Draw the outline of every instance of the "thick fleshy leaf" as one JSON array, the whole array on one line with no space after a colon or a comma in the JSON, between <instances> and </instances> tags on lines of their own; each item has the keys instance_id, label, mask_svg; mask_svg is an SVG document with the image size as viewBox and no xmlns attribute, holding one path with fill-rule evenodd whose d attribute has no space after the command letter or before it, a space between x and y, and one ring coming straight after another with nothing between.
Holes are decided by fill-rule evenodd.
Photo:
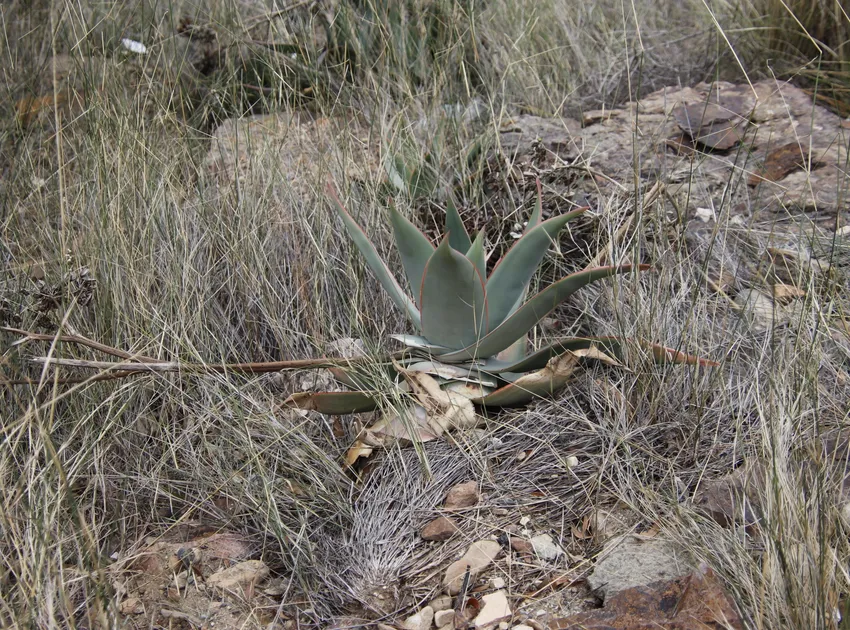
<instances>
[{"instance_id":1,"label":"thick fleshy leaf","mask_svg":"<svg viewBox=\"0 0 850 630\"><path fill-rule=\"evenodd\" d=\"M345 392L302 392L293 394L286 399L283 404L288 407L319 412L331 415L341 415L371 411L378 407L377 399L381 396L380 392L374 391L347 391Z\"/></svg>"},{"instance_id":2,"label":"thick fleshy leaf","mask_svg":"<svg viewBox=\"0 0 850 630\"><path fill-rule=\"evenodd\" d=\"M446 232L449 238L449 245L457 251L464 253L468 251L472 243L469 235L463 223L456 206L450 194L447 201Z\"/></svg>"},{"instance_id":3,"label":"thick fleshy leaf","mask_svg":"<svg viewBox=\"0 0 850 630\"><path fill-rule=\"evenodd\" d=\"M530 330L544 317L576 291L586 285L600 279L620 273L626 273L632 270L632 265L602 267L586 270L572 274L552 284L531 298L521 307L501 324L486 335L476 344L472 344L461 350L439 355L439 360L443 362L459 362L479 357L484 358L492 357L508 347ZM639 270L647 270L649 265L640 265Z\"/></svg>"},{"instance_id":4,"label":"thick fleshy leaf","mask_svg":"<svg viewBox=\"0 0 850 630\"><path fill-rule=\"evenodd\" d=\"M482 279L486 281L486 258L484 248L484 232L482 229L478 234L466 254L467 258L474 264Z\"/></svg>"},{"instance_id":5,"label":"thick fleshy leaf","mask_svg":"<svg viewBox=\"0 0 850 630\"><path fill-rule=\"evenodd\" d=\"M480 370L485 373L500 374L504 372L521 373L542 368L552 357L569 350L575 352L588 349L596 346L622 360L624 356L624 346L629 343L636 343L651 351L656 361L660 363L673 363L709 366L718 366L716 362L696 356L687 354L661 345L647 342L637 341L611 336L596 336L594 337L571 337L558 339L520 360L514 361L491 359L485 362L480 366Z\"/></svg>"},{"instance_id":6,"label":"thick fleshy leaf","mask_svg":"<svg viewBox=\"0 0 850 630\"><path fill-rule=\"evenodd\" d=\"M445 364L433 360L431 361L420 361L412 363L403 368L408 372L423 372L448 382L450 381L473 382L485 385L494 388L497 384L495 377L484 375L476 368L468 365L450 364Z\"/></svg>"},{"instance_id":7,"label":"thick fleshy leaf","mask_svg":"<svg viewBox=\"0 0 850 630\"><path fill-rule=\"evenodd\" d=\"M524 233L527 233L532 230L538 225L540 224L542 216L542 186L539 178L536 179L537 198L535 203L535 207L527 223Z\"/></svg>"},{"instance_id":8,"label":"thick fleshy leaf","mask_svg":"<svg viewBox=\"0 0 850 630\"><path fill-rule=\"evenodd\" d=\"M383 363L377 362L370 365L368 369L363 366L346 366L340 365L327 368L336 380L355 390L364 391L376 390L380 383L391 383L395 377L396 373L392 363L388 362Z\"/></svg>"},{"instance_id":9,"label":"thick fleshy leaf","mask_svg":"<svg viewBox=\"0 0 850 630\"><path fill-rule=\"evenodd\" d=\"M522 359L526 354L528 343L528 336L526 333L506 349L500 352L497 358L504 361L514 362ZM540 224L542 216L542 186L539 178L536 179L537 196L534 209L525 227L524 234L526 234ZM511 308L509 314L513 313L524 303L527 296L528 288L528 283L522 293Z\"/></svg>"},{"instance_id":10,"label":"thick fleshy leaf","mask_svg":"<svg viewBox=\"0 0 850 630\"><path fill-rule=\"evenodd\" d=\"M419 310L409 296L405 293L392 274L365 233L346 210L339 198L332 184L328 184L327 190L339 215L342 219L348 233L357 247L364 257L369 267L398 308L406 313L408 317L418 330L420 326L421 319Z\"/></svg>"},{"instance_id":11,"label":"thick fleshy leaf","mask_svg":"<svg viewBox=\"0 0 850 630\"><path fill-rule=\"evenodd\" d=\"M418 292L421 286L424 269L435 248L424 234L411 222L398 211L395 207L391 205L390 212L390 218L394 233L396 243L411 289L414 293L414 297L418 299ZM421 304L416 305L421 309Z\"/></svg>"},{"instance_id":12,"label":"thick fleshy leaf","mask_svg":"<svg viewBox=\"0 0 850 630\"><path fill-rule=\"evenodd\" d=\"M487 395L472 401L476 404L495 407L512 406L526 403L536 398L550 395L562 387L571 377L577 366L579 358L570 352L565 352L549 361L544 368L536 372L527 374Z\"/></svg>"},{"instance_id":13,"label":"thick fleshy leaf","mask_svg":"<svg viewBox=\"0 0 850 630\"><path fill-rule=\"evenodd\" d=\"M507 318L524 294L530 281L544 257L552 240L568 221L584 212L584 208L573 212L542 222L521 237L497 264L487 281L486 286L491 329L495 328Z\"/></svg>"},{"instance_id":14,"label":"thick fleshy leaf","mask_svg":"<svg viewBox=\"0 0 850 630\"><path fill-rule=\"evenodd\" d=\"M450 351L451 349L430 342L429 340L422 336L399 334L390 335L391 338L401 342L410 348L416 349L435 354L444 354Z\"/></svg>"},{"instance_id":15,"label":"thick fleshy leaf","mask_svg":"<svg viewBox=\"0 0 850 630\"><path fill-rule=\"evenodd\" d=\"M448 239L444 239L429 260L423 278L420 301L422 305L421 317L422 333L431 343L457 349L463 348L474 343L483 335L487 325L487 308L483 281L475 265L465 256L450 247Z\"/></svg>"}]
</instances>

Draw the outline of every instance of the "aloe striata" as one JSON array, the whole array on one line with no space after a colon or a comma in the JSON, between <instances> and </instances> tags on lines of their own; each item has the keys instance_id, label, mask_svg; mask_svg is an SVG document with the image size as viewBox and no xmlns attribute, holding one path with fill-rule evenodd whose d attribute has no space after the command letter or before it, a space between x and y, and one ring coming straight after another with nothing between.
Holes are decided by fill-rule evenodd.
<instances>
[{"instance_id":1,"label":"aloe striata","mask_svg":"<svg viewBox=\"0 0 850 630\"><path fill-rule=\"evenodd\" d=\"M482 232L470 239L455 206L449 202L446 221L447 233L436 246L394 207L390 208L390 223L413 298L404 290L361 228L345 208L331 185L328 192L348 234L391 299L407 316L418 334L393 336L407 347L407 352L385 365L403 388L412 386L410 374L428 374L444 391L482 406L507 406L524 404L539 396L550 394L568 380L574 362L558 361L567 355L600 359L613 363L625 340L614 337L574 337L557 339L528 354L527 335L543 318L582 286L616 274L647 270L648 266L616 265L587 269L560 279L528 299L528 287L549 246L567 222L585 212L584 208L543 221L539 181L537 203L523 234L487 276ZM287 404L334 415L376 409L381 392L365 377L341 367L333 370L335 376L353 390L343 392L310 392L292 395ZM711 365L715 363L654 344L644 344L659 361Z\"/></svg>"}]
</instances>

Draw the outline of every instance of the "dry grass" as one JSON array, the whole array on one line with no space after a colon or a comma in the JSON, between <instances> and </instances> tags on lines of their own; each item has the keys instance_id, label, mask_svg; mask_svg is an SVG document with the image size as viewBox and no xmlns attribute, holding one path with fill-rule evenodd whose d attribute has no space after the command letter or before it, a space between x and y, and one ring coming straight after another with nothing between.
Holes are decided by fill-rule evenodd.
<instances>
[{"instance_id":1,"label":"dry grass","mask_svg":"<svg viewBox=\"0 0 850 630\"><path fill-rule=\"evenodd\" d=\"M380 209L387 193L380 168L354 181L350 164L361 162L363 132L380 148L431 141L441 107L479 98L485 115L473 124L443 130L438 173L442 184L459 175L469 200L481 200L481 163L464 159L475 142L489 147L500 119L521 111L550 115L612 105L664 85L741 76L735 55L752 78L766 73L770 43L751 44L766 6L755 3L576 2L398 3L347 0L326 34L323 11L296 10L268 26L261 7L221 0L202 12L192 3L4 3L0 9L3 105L0 139L3 275L1 312L9 324L73 332L163 360L222 362L319 356L335 338L361 337L378 353L405 324L345 239L320 193L328 176L355 197L360 218L396 267ZM282 412L272 378L157 376L65 387L22 361L31 353L75 354L67 347L12 347L15 336L3 333L4 373L35 377L39 385L4 388L0 430L0 626L78 629L118 624L117 603L109 557L193 519L262 539L263 555L317 628L356 603L390 616L427 598L437 556L425 556L413 536L445 489L462 478L479 478L495 503L548 517L568 539L570 527L600 503L626 502L648 523L657 522L720 572L752 628L836 628L835 611L850 590L846 528L837 501L846 463L821 455L822 436L846 430L849 397L846 292L808 270L797 279L808 295L792 324L754 333L727 300L705 289L703 269L725 267L733 252L766 246L772 227L730 224L731 196L719 203L716 233L689 236L663 198L642 217L615 257L646 256L664 271L587 290L562 311L566 333L584 331L639 336L725 359L721 370L657 369L636 352L627 371L590 371L558 399L489 419L486 430L416 450L382 452L368 481L360 485L340 468L340 458L356 433L353 419L341 436L326 418ZM295 103L328 118L363 121L335 133L316 159L293 170L272 146L256 152L249 169L231 182L210 177L204 157L221 118L284 108ZM758 541L704 519L686 500L704 479L720 476L747 458L767 463L763 535ZM810 13L789 4L799 21L779 20L766 40L810 56L815 39L828 62L847 64L847 21L824 0ZM640 200L632 182L622 182L625 192L611 199L574 260L551 256L548 273L583 266ZM212 28L225 48L208 75L191 68L198 59L175 30L184 14ZM20 99L51 94L55 82L69 102L21 124L11 108ZM98 283L89 303L67 280L83 266ZM375 607L374 588L408 584L385 608ZM148 43L149 55L133 56L117 44L122 35ZM479 514L463 525L469 538L499 524ZM298 42L284 58L268 53L264 37ZM516 211L513 197L486 201L503 214ZM527 466L515 466L514 455L529 448L537 454ZM52 54L69 55L70 66L53 71ZM779 38L803 25L811 37ZM579 468L565 467L569 455L579 456Z\"/></svg>"}]
</instances>

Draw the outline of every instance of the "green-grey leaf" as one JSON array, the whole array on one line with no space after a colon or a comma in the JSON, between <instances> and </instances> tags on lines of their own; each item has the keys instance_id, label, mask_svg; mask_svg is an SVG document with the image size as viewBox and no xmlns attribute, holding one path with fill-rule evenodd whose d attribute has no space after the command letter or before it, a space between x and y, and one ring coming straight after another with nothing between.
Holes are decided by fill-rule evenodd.
<instances>
[{"instance_id":1,"label":"green-grey leaf","mask_svg":"<svg viewBox=\"0 0 850 630\"><path fill-rule=\"evenodd\" d=\"M536 179L537 198L535 203L535 207L527 223L524 233L527 233L535 228L540 223L542 215L542 187L539 178Z\"/></svg>"},{"instance_id":2,"label":"green-grey leaf","mask_svg":"<svg viewBox=\"0 0 850 630\"><path fill-rule=\"evenodd\" d=\"M408 193L408 176L406 167L400 158L392 156L388 156L384 163L384 166L390 181L396 188L399 192Z\"/></svg>"},{"instance_id":3,"label":"green-grey leaf","mask_svg":"<svg viewBox=\"0 0 850 630\"><path fill-rule=\"evenodd\" d=\"M408 317L418 330L421 325L420 312L409 296L405 293L364 232L347 211L340 200L332 184L328 184L328 193L333 201L338 214L342 219L347 232L365 259L368 265L385 290L398 308L406 313Z\"/></svg>"},{"instance_id":4,"label":"green-grey leaf","mask_svg":"<svg viewBox=\"0 0 850 630\"><path fill-rule=\"evenodd\" d=\"M420 301L422 305L421 320L423 336L433 344L460 349L476 342L486 329L487 311L484 283L474 264L465 256L450 247L448 239L444 239L429 260L424 273Z\"/></svg>"},{"instance_id":5,"label":"green-grey leaf","mask_svg":"<svg viewBox=\"0 0 850 630\"><path fill-rule=\"evenodd\" d=\"M541 223L522 236L497 264L487 281L488 307L490 311L490 324L492 330L507 318L522 297L531 279L544 257L551 241L569 220L586 211L582 209L551 219Z\"/></svg>"},{"instance_id":6,"label":"green-grey leaf","mask_svg":"<svg viewBox=\"0 0 850 630\"><path fill-rule=\"evenodd\" d=\"M595 345L610 350L611 342L616 342L619 349L619 342L617 338L611 337L569 337L558 339L546 345L538 350L519 360L508 360L490 359L483 363L480 369L484 372L498 374L505 372L520 373L541 369L546 365L551 358L568 350L573 351L587 349Z\"/></svg>"},{"instance_id":7,"label":"green-grey leaf","mask_svg":"<svg viewBox=\"0 0 850 630\"><path fill-rule=\"evenodd\" d=\"M581 271L566 277L552 284L529 300L512 315L478 342L458 351L441 355L440 360L444 362L466 361L478 357L492 357L508 347L537 324L539 320L543 318L573 293L582 287L597 280L620 273L626 273L632 270L632 265L602 267ZM648 265L640 265L639 270L649 269Z\"/></svg>"},{"instance_id":8,"label":"green-grey leaf","mask_svg":"<svg viewBox=\"0 0 850 630\"><path fill-rule=\"evenodd\" d=\"M377 400L381 394L374 391L354 391L350 392L302 392L291 395L283 402L286 407L315 411L331 415L340 415L365 412L375 410L378 406Z\"/></svg>"},{"instance_id":9,"label":"green-grey leaf","mask_svg":"<svg viewBox=\"0 0 850 630\"><path fill-rule=\"evenodd\" d=\"M593 336L591 337L568 337L554 340L521 360L513 361L489 359L480 366L481 372L501 375L506 372L521 373L543 368L551 358L566 351L584 350L596 346L620 360L625 360L624 346L629 343L635 343L648 349L658 363L697 364L704 366L717 366L716 362L693 355L687 354L662 345L613 336Z\"/></svg>"},{"instance_id":10,"label":"green-grey leaf","mask_svg":"<svg viewBox=\"0 0 850 630\"><path fill-rule=\"evenodd\" d=\"M508 383L508 384L486 395L479 398L472 399L472 403L490 407L507 407L527 404L533 400L551 394L553 388L548 384L540 385L540 391L535 391L531 388Z\"/></svg>"},{"instance_id":11,"label":"green-grey leaf","mask_svg":"<svg viewBox=\"0 0 850 630\"><path fill-rule=\"evenodd\" d=\"M394 233L395 239L410 286L415 298L418 298L421 287L423 272L428 261L435 249L426 236L411 222L398 211L395 207L391 205L390 212L390 218ZM421 309L421 304L416 305Z\"/></svg>"},{"instance_id":12,"label":"green-grey leaf","mask_svg":"<svg viewBox=\"0 0 850 630\"><path fill-rule=\"evenodd\" d=\"M464 253L468 251L471 246L471 240L459 214L458 210L450 193L447 201L446 232L448 233L450 246L457 251Z\"/></svg>"},{"instance_id":13,"label":"green-grey leaf","mask_svg":"<svg viewBox=\"0 0 850 630\"><path fill-rule=\"evenodd\" d=\"M475 240L467 251L466 256L475 266L483 280L486 280L486 258L484 248L484 232L482 229L477 235Z\"/></svg>"},{"instance_id":14,"label":"green-grey leaf","mask_svg":"<svg viewBox=\"0 0 850 630\"><path fill-rule=\"evenodd\" d=\"M413 335L396 334L394 335L390 335L390 337L397 340L411 348L422 350L436 355L443 354L450 351L450 349L439 345L434 344L424 337Z\"/></svg>"}]
</instances>

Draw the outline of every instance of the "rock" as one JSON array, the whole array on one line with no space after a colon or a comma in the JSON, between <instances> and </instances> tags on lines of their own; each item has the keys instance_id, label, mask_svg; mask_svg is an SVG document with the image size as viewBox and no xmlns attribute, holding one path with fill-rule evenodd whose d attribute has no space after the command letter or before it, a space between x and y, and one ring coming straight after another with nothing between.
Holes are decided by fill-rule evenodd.
<instances>
[{"instance_id":1,"label":"rock","mask_svg":"<svg viewBox=\"0 0 850 630\"><path fill-rule=\"evenodd\" d=\"M661 537L644 540L628 535L608 541L588 580L588 584L592 590L599 591L606 599L623 590L662 580L669 580L688 573L692 568L684 555L684 551L673 543Z\"/></svg>"},{"instance_id":2,"label":"rock","mask_svg":"<svg viewBox=\"0 0 850 630\"><path fill-rule=\"evenodd\" d=\"M735 301L741 309L742 314L747 320L753 330L757 332L763 332L772 328L774 324L776 312L775 306L773 300L767 295L755 289L749 289L739 293L736 297Z\"/></svg>"},{"instance_id":3,"label":"rock","mask_svg":"<svg viewBox=\"0 0 850 630\"><path fill-rule=\"evenodd\" d=\"M626 589L606 599L604 608L582 612L569 617L553 620L550 628L648 629L653 628L674 630L684 630L694 628L723 628L731 630L742 630L744 625L732 602L725 593L719 581L710 569L703 567L688 575L671 580L662 580L646 585Z\"/></svg>"},{"instance_id":4,"label":"rock","mask_svg":"<svg viewBox=\"0 0 850 630\"><path fill-rule=\"evenodd\" d=\"M444 504L445 509L458 509L475 506L479 502L478 484L473 480L453 486L448 492Z\"/></svg>"},{"instance_id":5,"label":"rock","mask_svg":"<svg viewBox=\"0 0 850 630\"><path fill-rule=\"evenodd\" d=\"M552 537L548 534L542 534L534 537L529 541L535 554L541 559L550 561L555 560L564 553L563 549L553 541Z\"/></svg>"},{"instance_id":6,"label":"rock","mask_svg":"<svg viewBox=\"0 0 850 630\"><path fill-rule=\"evenodd\" d=\"M435 613L446 610L451 609L453 604L453 601L451 597L447 595L441 595L432 600L429 604Z\"/></svg>"},{"instance_id":7,"label":"rock","mask_svg":"<svg viewBox=\"0 0 850 630\"><path fill-rule=\"evenodd\" d=\"M247 180L261 171L264 165L273 165L267 172L280 173L275 178L275 185L283 195L291 195L306 202L314 196L312 181L322 177L323 165L328 163L334 147L341 143L354 153L344 166L348 176L359 181L368 180L381 171L378 150L370 138L369 128L351 119L316 117L302 111L284 111L271 114L227 119L214 131L208 152L202 164L203 181L215 186L229 185L236 179Z\"/></svg>"},{"instance_id":8,"label":"rock","mask_svg":"<svg viewBox=\"0 0 850 630\"><path fill-rule=\"evenodd\" d=\"M439 517L425 525L420 532L421 539L429 541L445 541L450 539L458 530L456 525L449 517Z\"/></svg>"},{"instance_id":9,"label":"rock","mask_svg":"<svg viewBox=\"0 0 850 630\"><path fill-rule=\"evenodd\" d=\"M593 167L599 176L584 183L549 184L550 191L573 199L597 186L610 190L633 173L635 154L640 158L641 175L650 178L669 177L669 193L676 195L679 189L687 191L690 207L710 208L733 177L748 180L750 190L739 190L729 207L750 196L756 186L760 201L754 213L770 219L778 212L818 209L825 223L834 224L836 213L847 214L840 193L847 188L847 173L842 164L842 138L847 137L840 118L814 102L809 94L790 84L767 80L748 85L736 85L724 82L703 83L687 88L668 87L617 108L584 114L584 127L568 119L521 115L507 122L500 130L501 157L519 174L527 164L540 168L554 168L564 160L573 163L592 157ZM711 154L697 166L688 166L694 155ZM703 188L695 193L693 182L699 181ZM777 149L784 147L787 154L777 154ZM746 152L747 159L740 160L741 151Z\"/></svg>"},{"instance_id":10,"label":"rock","mask_svg":"<svg viewBox=\"0 0 850 630\"><path fill-rule=\"evenodd\" d=\"M504 590L499 590L483 596L481 608L473 623L476 628L485 628L496 624L500 621L510 617L512 614L506 594Z\"/></svg>"},{"instance_id":11,"label":"rock","mask_svg":"<svg viewBox=\"0 0 850 630\"><path fill-rule=\"evenodd\" d=\"M505 588L506 584L504 578L500 577L496 577L491 580L491 587L495 589L501 589Z\"/></svg>"},{"instance_id":12,"label":"rock","mask_svg":"<svg viewBox=\"0 0 850 630\"><path fill-rule=\"evenodd\" d=\"M144 613L144 605L140 598L136 597L129 597L120 603L119 610L122 615L140 614Z\"/></svg>"},{"instance_id":13,"label":"rock","mask_svg":"<svg viewBox=\"0 0 850 630\"><path fill-rule=\"evenodd\" d=\"M469 567L471 580L491 563L499 554L501 547L497 541L483 540L472 544L462 558L449 566L443 580L443 586L447 588L449 595L455 595L459 592L463 582L464 576Z\"/></svg>"},{"instance_id":14,"label":"rock","mask_svg":"<svg viewBox=\"0 0 850 630\"><path fill-rule=\"evenodd\" d=\"M724 527L730 527L736 524L742 524L748 527L754 526L758 520L756 513L760 507L759 489L763 484L763 470L759 465L744 465L721 478L705 480L701 483L694 495L693 501L697 510Z\"/></svg>"},{"instance_id":15,"label":"rock","mask_svg":"<svg viewBox=\"0 0 850 630\"><path fill-rule=\"evenodd\" d=\"M407 618L402 627L406 630L429 630L434 618L434 611L430 606L426 606L415 614Z\"/></svg>"},{"instance_id":16,"label":"rock","mask_svg":"<svg viewBox=\"0 0 850 630\"><path fill-rule=\"evenodd\" d=\"M598 545L616 536L624 534L631 529L629 514L625 509L617 506L609 509L601 508L597 509L591 516L590 521L594 536L594 540Z\"/></svg>"},{"instance_id":17,"label":"rock","mask_svg":"<svg viewBox=\"0 0 850 630\"><path fill-rule=\"evenodd\" d=\"M436 627L440 628L448 626L454 627L455 610L451 609L446 609L434 613L434 623Z\"/></svg>"},{"instance_id":18,"label":"rock","mask_svg":"<svg viewBox=\"0 0 850 630\"><path fill-rule=\"evenodd\" d=\"M251 596L254 586L268 576L270 571L267 565L260 560L247 560L215 573L208 577L206 581L207 585L242 596Z\"/></svg>"},{"instance_id":19,"label":"rock","mask_svg":"<svg viewBox=\"0 0 850 630\"><path fill-rule=\"evenodd\" d=\"M366 356L367 352L366 348L362 340L358 338L345 337L333 341L328 344L326 354L329 356L339 357L348 359L362 357Z\"/></svg>"},{"instance_id":20,"label":"rock","mask_svg":"<svg viewBox=\"0 0 850 630\"><path fill-rule=\"evenodd\" d=\"M512 549L522 555L531 557L534 553L534 548L531 542L525 539L518 537L510 537L509 541Z\"/></svg>"},{"instance_id":21,"label":"rock","mask_svg":"<svg viewBox=\"0 0 850 630\"><path fill-rule=\"evenodd\" d=\"M520 115L508 121L500 130L500 141L502 152L510 159L520 156L539 154L541 158L545 159L547 153L551 152L564 159L575 157L578 153L578 147L572 139L581 132L581 126L577 121L567 118L546 118L530 115Z\"/></svg>"}]
</instances>

